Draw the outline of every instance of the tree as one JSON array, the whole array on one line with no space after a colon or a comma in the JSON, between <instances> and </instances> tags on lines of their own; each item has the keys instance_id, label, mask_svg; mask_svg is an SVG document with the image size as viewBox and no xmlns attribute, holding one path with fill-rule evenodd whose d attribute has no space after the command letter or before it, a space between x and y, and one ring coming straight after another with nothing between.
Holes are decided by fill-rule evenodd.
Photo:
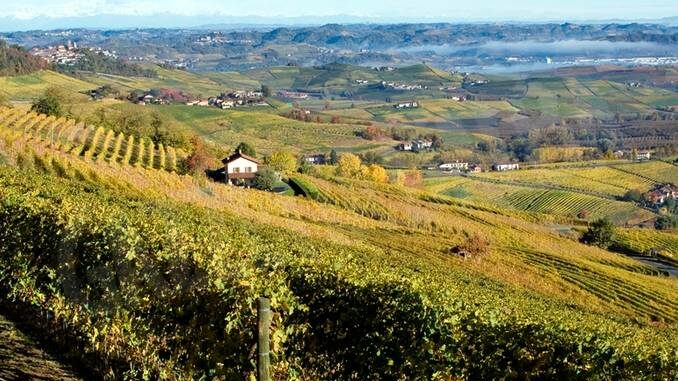
<instances>
[{"instance_id":1,"label":"tree","mask_svg":"<svg viewBox=\"0 0 678 381\"><path fill-rule=\"evenodd\" d=\"M360 159L361 157L362 162L368 165L373 164L383 164L384 160L383 157L376 152L374 151L367 151L367 152L360 154Z\"/></svg>"},{"instance_id":2,"label":"tree","mask_svg":"<svg viewBox=\"0 0 678 381\"><path fill-rule=\"evenodd\" d=\"M410 187L420 187L423 183L423 177L421 171L416 169L412 169L404 172L399 172L397 182L402 185Z\"/></svg>"},{"instance_id":3,"label":"tree","mask_svg":"<svg viewBox=\"0 0 678 381\"><path fill-rule=\"evenodd\" d=\"M548 127L530 130L528 134L528 138L531 144L536 147L543 146L557 146L569 144L574 140L574 137L570 130L564 127L552 125Z\"/></svg>"},{"instance_id":4,"label":"tree","mask_svg":"<svg viewBox=\"0 0 678 381\"><path fill-rule=\"evenodd\" d=\"M197 136L192 136L191 141L193 148L191 153L186 159L186 168L187 172L196 175L204 174L208 167L210 159L205 149L204 142Z\"/></svg>"},{"instance_id":5,"label":"tree","mask_svg":"<svg viewBox=\"0 0 678 381\"><path fill-rule=\"evenodd\" d=\"M277 151L268 156L265 161L268 166L272 169L279 172L292 172L296 170L297 164L297 159L293 154L288 151Z\"/></svg>"},{"instance_id":6,"label":"tree","mask_svg":"<svg viewBox=\"0 0 678 381\"><path fill-rule=\"evenodd\" d=\"M256 152L253 146L246 142L242 142L236 147L236 151L242 152L241 153L249 156L254 157L256 156Z\"/></svg>"},{"instance_id":7,"label":"tree","mask_svg":"<svg viewBox=\"0 0 678 381\"><path fill-rule=\"evenodd\" d=\"M379 183L388 183L389 177L387 171L382 167L376 164L372 164L365 168L366 179L367 178L372 181Z\"/></svg>"},{"instance_id":8,"label":"tree","mask_svg":"<svg viewBox=\"0 0 678 381\"><path fill-rule=\"evenodd\" d=\"M266 85L262 85L261 88L262 95L265 97L270 97L272 93L270 86Z\"/></svg>"},{"instance_id":9,"label":"tree","mask_svg":"<svg viewBox=\"0 0 678 381\"><path fill-rule=\"evenodd\" d=\"M640 190L636 189L631 189L624 194L623 199L623 200L632 202L639 203L643 200L642 192Z\"/></svg>"},{"instance_id":10,"label":"tree","mask_svg":"<svg viewBox=\"0 0 678 381\"><path fill-rule=\"evenodd\" d=\"M254 181L254 187L261 190L271 190L280 179L274 170L270 168L264 168L259 170L256 175Z\"/></svg>"},{"instance_id":11,"label":"tree","mask_svg":"<svg viewBox=\"0 0 678 381\"><path fill-rule=\"evenodd\" d=\"M597 246L603 248L608 248L613 242L615 235L615 227L611 220L606 217L605 218L599 219L591 223L588 230L582 235L581 240L584 243Z\"/></svg>"},{"instance_id":12,"label":"tree","mask_svg":"<svg viewBox=\"0 0 678 381\"><path fill-rule=\"evenodd\" d=\"M338 162L338 155L336 151L337 150L332 149L330 153L329 164L332 165L336 165Z\"/></svg>"},{"instance_id":13,"label":"tree","mask_svg":"<svg viewBox=\"0 0 678 381\"><path fill-rule=\"evenodd\" d=\"M658 217L654 224L656 230L667 230L672 229L678 227L678 220L674 217L667 215L663 215L659 217Z\"/></svg>"},{"instance_id":14,"label":"tree","mask_svg":"<svg viewBox=\"0 0 678 381\"><path fill-rule=\"evenodd\" d=\"M339 176L353 178L362 178L362 165L361 161L359 157L353 154L343 154L339 159L337 166L337 175Z\"/></svg>"},{"instance_id":15,"label":"tree","mask_svg":"<svg viewBox=\"0 0 678 381\"><path fill-rule=\"evenodd\" d=\"M597 146L601 153L606 154L611 154L614 147L614 143L609 139L605 138L602 138L597 140Z\"/></svg>"},{"instance_id":16,"label":"tree","mask_svg":"<svg viewBox=\"0 0 678 381\"><path fill-rule=\"evenodd\" d=\"M50 116L59 117L63 115L64 113L61 101L56 94L48 91L46 91L45 94L33 102L31 110L41 114L44 114Z\"/></svg>"}]
</instances>

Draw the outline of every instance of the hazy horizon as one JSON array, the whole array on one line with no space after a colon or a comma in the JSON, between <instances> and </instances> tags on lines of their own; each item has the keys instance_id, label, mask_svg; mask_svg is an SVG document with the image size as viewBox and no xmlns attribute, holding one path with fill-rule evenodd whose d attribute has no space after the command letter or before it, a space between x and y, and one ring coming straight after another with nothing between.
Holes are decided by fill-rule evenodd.
<instances>
[{"instance_id":1,"label":"hazy horizon","mask_svg":"<svg viewBox=\"0 0 678 381\"><path fill-rule=\"evenodd\" d=\"M296 0L283 3L267 0L254 0L247 3L247 7L240 7L242 3L205 1L169 0L161 4L147 0L95 0L85 3L69 0L60 1L50 0L5 1L0 12L0 31L4 32L25 30L82 28L103 29L154 28L191 28L212 25L262 25L269 26L290 25L315 25L331 23L367 23L382 24L431 22L464 23L491 22L518 23L634 21L654 22L675 17L678 13L675 6L666 1L651 1L640 4L626 0L620 1L602 0L591 2L576 0L563 4L556 1L542 1L526 0L507 3L496 0L486 0L480 3L468 4L453 4L440 0L429 1L425 9L408 1L372 2L367 3L354 0L330 3L305 0Z\"/></svg>"}]
</instances>

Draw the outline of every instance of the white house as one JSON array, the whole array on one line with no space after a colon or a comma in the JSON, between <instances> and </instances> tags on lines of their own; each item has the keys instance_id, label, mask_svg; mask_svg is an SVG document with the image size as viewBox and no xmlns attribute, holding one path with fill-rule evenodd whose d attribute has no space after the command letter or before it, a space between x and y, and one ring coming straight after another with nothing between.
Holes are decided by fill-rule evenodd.
<instances>
[{"instance_id":1,"label":"white house","mask_svg":"<svg viewBox=\"0 0 678 381\"><path fill-rule=\"evenodd\" d=\"M635 160L650 160L651 156L651 152L649 151L638 151L636 154Z\"/></svg>"},{"instance_id":2,"label":"white house","mask_svg":"<svg viewBox=\"0 0 678 381\"><path fill-rule=\"evenodd\" d=\"M414 151L418 151L432 148L432 142L427 140L417 140L412 142L412 150Z\"/></svg>"},{"instance_id":3,"label":"white house","mask_svg":"<svg viewBox=\"0 0 678 381\"><path fill-rule=\"evenodd\" d=\"M402 143L397 146L398 151L399 150L404 151L411 151L413 150L413 146L412 143Z\"/></svg>"},{"instance_id":4,"label":"white house","mask_svg":"<svg viewBox=\"0 0 678 381\"><path fill-rule=\"evenodd\" d=\"M448 163L444 163L438 166L439 169L445 171L450 171L455 170L460 171L469 169L468 168L468 164L469 163L465 162L455 161L457 162Z\"/></svg>"},{"instance_id":5,"label":"white house","mask_svg":"<svg viewBox=\"0 0 678 381\"><path fill-rule=\"evenodd\" d=\"M256 159L237 151L237 152L221 161L225 164L223 171L227 182L232 184L239 182L250 183L255 177L258 170L259 163Z\"/></svg>"},{"instance_id":6,"label":"white house","mask_svg":"<svg viewBox=\"0 0 678 381\"><path fill-rule=\"evenodd\" d=\"M397 103L397 104L393 106L398 109L409 108L416 108L419 106L417 101L411 101L409 102L405 102Z\"/></svg>"},{"instance_id":7,"label":"white house","mask_svg":"<svg viewBox=\"0 0 678 381\"><path fill-rule=\"evenodd\" d=\"M515 163L510 163L508 164L494 164L492 168L495 171L503 171L518 170L519 168L519 164Z\"/></svg>"}]
</instances>

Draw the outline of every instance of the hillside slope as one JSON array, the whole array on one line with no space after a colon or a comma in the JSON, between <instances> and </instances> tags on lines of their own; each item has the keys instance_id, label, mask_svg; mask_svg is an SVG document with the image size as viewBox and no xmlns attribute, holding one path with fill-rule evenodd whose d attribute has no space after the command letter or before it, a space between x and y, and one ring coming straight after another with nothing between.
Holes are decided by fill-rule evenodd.
<instances>
[{"instance_id":1,"label":"hillside slope","mask_svg":"<svg viewBox=\"0 0 678 381\"><path fill-rule=\"evenodd\" d=\"M395 186L340 179L299 176L318 191L315 200L205 183L167 171L102 161L57 150L42 138L1 126L0 221L0 249L5 270L0 281L8 296L64 322L71 335L87 338L78 350L103 358L96 370L135 378L144 373L157 377L193 378L219 376L236 379L251 371L255 298L269 295L275 312L273 342L276 375L301 375L301 379L482 379L519 377L589 379L670 379L676 375L678 305L674 297L678 284L645 265L623 256L584 245L542 227L542 215L511 211ZM467 260L452 254L450 249L477 233L489 242L489 253Z\"/></svg>"}]
</instances>

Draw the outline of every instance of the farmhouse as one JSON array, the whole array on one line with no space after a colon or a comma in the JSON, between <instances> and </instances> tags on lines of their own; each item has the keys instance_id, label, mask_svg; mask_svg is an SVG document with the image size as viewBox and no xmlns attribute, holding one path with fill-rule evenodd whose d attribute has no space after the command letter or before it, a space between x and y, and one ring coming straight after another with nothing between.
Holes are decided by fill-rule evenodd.
<instances>
[{"instance_id":1,"label":"farmhouse","mask_svg":"<svg viewBox=\"0 0 678 381\"><path fill-rule=\"evenodd\" d=\"M468 164L469 163L465 162L455 161L457 162L445 163L444 163L438 166L439 169L445 171L451 171L455 170L458 171L467 170L468 168Z\"/></svg>"},{"instance_id":2,"label":"farmhouse","mask_svg":"<svg viewBox=\"0 0 678 381\"><path fill-rule=\"evenodd\" d=\"M404 151L411 151L413 150L413 146L412 143L400 143L396 148L397 150Z\"/></svg>"},{"instance_id":3,"label":"farmhouse","mask_svg":"<svg viewBox=\"0 0 678 381\"><path fill-rule=\"evenodd\" d=\"M432 147L432 142L427 140L417 140L412 142L412 151L419 151L429 149L433 148Z\"/></svg>"},{"instance_id":4,"label":"farmhouse","mask_svg":"<svg viewBox=\"0 0 678 381\"><path fill-rule=\"evenodd\" d=\"M651 152L649 151L639 151L636 153L635 160L649 160L651 157Z\"/></svg>"},{"instance_id":5,"label":"farmhouse","mask_svg":"<svg viewBox=\"0 0 678 381\"><path fill-rule=\"evenodd\" d=\"M518 170L519 168L519 164L515 163L509 163L505 164L495 164L492 166L492 170L497 171L503 171Z\"/></svg>"},{"instance_id":6,"label":"farmhouse","mask_svg":"<svg viewBox=\"0 0 678 381\"><path fill-rule=\"evenodd\" d=\"M278 97L293 99L307 99L309 98L309 94L307 93L282 90L277 92Z\"/></svg>"},{"instance_id":7,"label":"farmhouse","mask_svg":"<svg viewBox=\"0 0 678 381\"><path fill-rule=\"evenodd\" d=\"M481 173L482 171L482 166L478 164L474 164L469 167L469 172L474 173Z\"/></svg>"},{"instance_id":8,"label":"farmhouse","mask_svg":"<svg viewBox=\"0 0 678 381\"><path fill-rule=\"evenodd\" d=\"M326 163L326 155L322 154L317 154L315 155L311 155L304 157L305 162L316 165L321 165Z\"/></svg>"},{"instance_id":9,"label":"farmhouse","mask_svg":"<svg viewBox=\"0 0 678 381\"><path fill-rule=\"evenodd\" d=\"M238 183L250 184L255 177L258 170L259 163L256 159L244 154L240 151L239 151L221 161L225 164L223 171L226 181L230 184L240 184Z\"/></svg>"},{"instance_id":10,"label":"farmhouse","mask_svg":"<svg viewBox=\"0 0 678 381\"><path fill-rule=\"evenodd\" d=\"M416 108L419 106L417 101L410 101L408 102L401 102L394 105L394 107L398 109L411 108Z\"/></svg>"}]
</instances>

